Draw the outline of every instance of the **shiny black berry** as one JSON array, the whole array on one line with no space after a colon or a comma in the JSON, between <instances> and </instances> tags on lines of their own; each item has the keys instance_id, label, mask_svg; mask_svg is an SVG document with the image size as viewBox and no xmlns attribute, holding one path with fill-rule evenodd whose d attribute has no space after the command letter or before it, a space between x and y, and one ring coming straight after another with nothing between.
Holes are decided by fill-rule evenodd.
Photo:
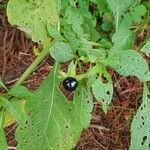
<instances>
[{"instance_id":1,"label":"shiny black berry","mask_svg":"<svg viewBox=\"0 0 150 150\"><path fill-rule=\"evenodd\" d=\"M68 78L64 79L63 84L64 89L66 89L66 90L71 92L72 91L73 91L77 88L78 84L78 82L75 78L71 77L66 77Z\"/></svg>"}]
</instances>

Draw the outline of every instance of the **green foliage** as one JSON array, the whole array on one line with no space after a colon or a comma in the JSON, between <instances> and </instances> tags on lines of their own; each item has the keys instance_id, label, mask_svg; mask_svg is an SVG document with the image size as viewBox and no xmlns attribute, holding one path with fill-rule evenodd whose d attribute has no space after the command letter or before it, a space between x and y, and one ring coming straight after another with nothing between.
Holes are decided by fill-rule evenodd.
<instances>
[{"instance_id":1,"label":"green foliage","mask_svg":"<svg viewBox=\"0 0 150 150\"><path fill-rule=\"evenodd\" d=\"M106 0L108 3L110 7L113 12L115 19L116 25L116 29L117 31L120 23L121 16L125 13L124 12L128 10L131 5L135 3L134 2L133 0Z\"/></svg>"},{"instance_id":2,"label":"green foliage","mask_svg":"<svg viewBox=\"0 0 150 150\"><path fill-rule=\"evenodd\" d=\"M132 9L130 13L131 16L134 22L140 23L141 19L141 17L145 15L146 11L147 11L144 5L138 5Z\"/></svg>"},{"instance_id":3,"label":"green foliage","mask_svg":"<svg viewBox=\"0 0 150 150\"><path fill-rule=\"evenodd\" d=\"M47 25L50 24L57 26L58 26L59 19L58 16L58 5L57 1L53 0L41 0L35 1L19 0L9 0L7 7L7 13L9 21L12 25L16 25L22 30L26 32L27 34L31 36L33 41L38 42L42 42L42 43L48 39L49 38L47 35Z\"/></svg>"},{"instance_id":4,"label":"green foliage","mask_svg":"<svg viewBox=\"0 0 150 150\"><path fill-rule=\"evenodd\" d=\"M127 12L124 16L123 21L128 28L130 28L133 22L136 23L140 24L141 23L143 19L142 18L147 12L147 11L146 7L142 4L141 5L137 5L133 6L130 10L130 12Z\"/></svg>"},{"instance_id":5,"label":"green foliage","mask_svg":"<svg viewBox=\"0 0 150 150\"><path fill-rule=\"evenodd\" d=\"M16 139L19 143L17 147L18 150L27 149L35 149L39 150L44 149L58 149L62 150L71 149L75 146L78 139L83 128L85 128L88 126L90 119L89 114L91 113L93 105L91 96L88 98L86 97L88 93L84 87L79 89L79 93L77 92L74 98L74 103L68 101L60 91L59 88L59 83L57 77L58 71L58 64L55 64L51 72L39 88L29 97L23 95L21 96L26 98L26 107L25 111L27 112L27 116L26 121L20 124L16 134ZM14 94L18 96L17 90ZM85 108L89 108L86 110L85 112Z\"/></svg>"},{"instance_id":6,"label":"green foliage","mask_svg":"<svg viewBox=\"0 0 150 150\"><path fill-rule=\"evenodd\" d=\"M144 89L143 94L142 103L138 110L136 116L135 114L134 118L132 122L131 131L131 145L130 150L135 150L135 146L137 150L149 150L150 148L150 108L149 110L150 104L150 93L146 84L145 82L144 84Z\"/></svg>"},{"instance_id":7,"label":"green foliage","mask_svg":"<svg viewBox=\"0 0 150 150\"><path fill-rule=\"evenodd\" d=\"M112 42L114 43L113 48L112 46L113 51L120 50L120 51L130 49L133 43L134 39L134 35L132 31L125 27L125 24L122 24L119 28L114 34L112 37Z\"/></svg>"},{"instance_id":8,"label":"green foliage","mask_svg":"<svg viewBox=\"0 0 150 150\"><path fill-rule=\"evenodd\" d=\"M140 54L135 51L131 50L128 50L124 51L118 51L112 55L109 56L106 62L106 63L113 68L120 74L124 76L135 76L139 78L140 80L144 81L145 75L148 71L148 65L147 63Z\"/></svg>"},{"instance_id":9,"label":"green foliage","mask_svg":"<svg viewBox=\"0 0 150 150\"><path fill-rule=\"evenodd\" d=\"M75 147L78 140L83 129L87 128L90 122L93 105L93 95L97 101L101 102L103 111L107 114L113 95L113 85L111 77L107 70L107 66L109 66L118 72L121 76L135 76L143 82L150 81L150 74L148 65L146 61L140 53L143 52L149 57L150 53L150 45L148 41L140 51L131 50L135 39L135 32L143 30L148 27L149 14L150 10L149 6L149 2L141 2L137 0L19 0L9 0L7 8L7 13L9 21L12 25L15 25L29 35L34 42L38 42L43 46L43 50L38 58L34 61L14 87L8 90L0 79L0 86L9 92L4 96L0 96L0 129L0 147L6 147L7 145L3 129L3 111L5 110L11 114L19 124L16 134L16 139L18 143L17 150L29 150L27 149L38 150L44 149L51 150L70 150ZM134 150L135 145L139 146L138 150L148 150L149 138L149 113L148 109L149 91L144 83L143 101L132 123L131 136L131 150ZM24 86L17 86L26 79L30 73L34 71L36 67L49 53L54 58L56 62L48 76L37 90L33 92L28 91ZM73 93L73 101L68 101L59 88L61 83L60 79L68 77L69 76L76 78L79 83L78 88ZM69 64L68 71L66 72L61 71L58 63L67 63ZM82 63L89 63L89 70L85 73L82 69ZM135 49L140 49L140 46Z\"/></svg>"},{"instance_id":10,"label":"green foliage","mask_svg":"<svg viewBox=\"0 0 150 150\"><path fill-rule=\"evenodd\" d=\"M50 49L50 53L53 58L57 61L63 63L69 61L74 58L74 56L72 52L71 47L67 44L63 42L57 42L55 43L54 43L52 47Z\"/></svg>"},{"instance_id":11,"label":"green foliage","mask_svg":"<svg viewBox=\"0 0 150 150\"><path fill-rule=\"evenodd\" d=\"M73 31L77 34L78 37L82 37L83 33L84 32L82 27L81 26L83 23L83 17L80 13L80 11L76 8L72 6L69 6L66 10L65 14L66 20L67 23L72 26Z\"/></svg>"},{"instance_id":12,"label":"green foliage","mask_svg":"<svg viewBox=\"0 0 150 150\"><path fill-rule=\"evenodd\" d=\"M97 100L102 102L103 107L102 107L105 113L107 113L109 106L110 103L112 99L113 93L113 86L111 77L108 72L104 69L101 73L100 75L95 81L92 85L92 90L94 95L96 99Z\"/></svg>"},{"instance_id":13,"label":"green foliage","mask_svg":"<svg viewBox=\"0 0 150 150\"><path fill-rule=\"evenodd\" d=\"M20 98L25 98L25 99L30 97L31 95L32 97L32 92L28 91L29 90L22 86L14 86L13 89L12 87L8 93L10 96L13 95L15 95L15 97Z\"/></svg>"},{"instance_id":14,"label":"green foliage","mask_svg":"<svg viewBox=\"0 0 150 150\"><path fill-rule=\"evenodd\" d=\"M0 113L0 146L2 150L6 150L7 148L7 143L4 131L3 127L4 123L4 110L1 110Z\"/></svg>"},{"instance_id":15,"label":"green foliage","mask_svg":"<svg viewBox=\"0 0 150 150\"><path fill-rule=\"evenodd\" d=\"M4 88L7 92L8 89L7 88L1 79L0 80L0 88Z\"/></svg>"},{"instance_id":16,"label":"green foliage","mask_svg":"<svg viewBox=\"0 0 150 150\"><path fill-rule=\"evenodd\" d=\"M83 129L87 128L90 122L91 118L91 113L93 109L93 99L92 94L90 90L91 89L87 89L81 86L81 88L77 88L79 89L75 92L74 100L73 98L73 103L75 108L75 112L74 113L78 116L76 117L80 119L79 120L82 126L82 128L85 128Z\"/></svg>"},{"instance_id":17,"label":"green foliage","mask_svg":"<svg viewBox=\"0 0 150 150\"><path fill-rule=\"evenodd\" d=\"M1 96L0 97L0 101L2 102L2 106L13 116L18 123L21 123L25 120L24 113L22 112L20 103L17 101L15 100L17 99L13 100L12 98L10 102L8 99L7 99Z\"/></svg>"},{"instance_id":18,"label":"green foliage","mask_svg":"<svg viewBox=\"0 0 150 150\"><path fill-rule=\"evenodd\" d=\"M150 55L150 42L149 42L145 44L141 50L143 52L149 57Z\"/></svg>"},{"instance_id":19,"label":"green foliage","mask_svg":"<svg viewBox=\"0 0 150 150\"><path fill-rule=\"evenodd\" d=\"M94 2L98 5L98 9L101 16L102 14L103 13L108 11L107 2L104 0L94 0L97 2Z\"/></svg>"}]
</instances>

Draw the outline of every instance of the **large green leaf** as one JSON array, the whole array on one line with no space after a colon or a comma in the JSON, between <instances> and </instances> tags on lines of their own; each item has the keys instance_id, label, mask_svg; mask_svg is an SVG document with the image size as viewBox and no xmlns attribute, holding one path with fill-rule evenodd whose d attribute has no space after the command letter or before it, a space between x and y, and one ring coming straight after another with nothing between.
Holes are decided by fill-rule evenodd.
<instances>
[{"instance_id":1,"label":"large green leaf","mask_svg":"<svg viewBox=\"0 0 150 150\"><path fill-rule=\"evenodd\" d=\"M135 76L139 78L140 80L145 81L146 77L146 73L148 72L148 65L146 61L138 52L131 50L128 50L124 51L120 51L113 53L112 51L113 55L110 55L106 61L107 61L106 64L107 65L111 66L114 69L121 75L124 76Z\"/></svg>"},{"instance_id":2,"label":"large green leaf","mask_svg":"<svg viewBox=\"0 0 150 150\"><path fill-rule=\"evenodd\" d=\"M67 44L63 42L55 42L51 48L50 49L50 53L53 58L57 61L63 63L69 61L74 58L74 55L73 55L71 47Z\"/></svg>"},{"instance_id":3,"label":"large green leaf","mask_svg":"<svg viewBox=\"0 0 150 150\"><path fill-rule=\"evenodd\" d=\"M71 150L76 144L77 140L78 140L83 129L81 122L84 124L83 119L79 118L79 115L78 109L81 110L81 103L77 106L74 105L73 102L67 100L61 92L59 88L58 75L58 66L59 65L55 64L51 72L42 84L38 90L33 93L33 95L28 98L26 102L26 108L25 110L27 114L27 119L25 123L20 124L17 130L16 135L16 140L18 141L17 150L53 150ZM84 115L86 121L87 121L86 117L90 118L86 113L87 116ZM83 98L78 96L78 101ZM81 91L85 89L83 88Z\"/></svg>"},{"instance_id":4,"label":"large green leaf","mask_svg":"<svg viewBox=\"0 0 150 150\"><path fill-rule=\"evenodd\" d=\"M92 85L92 90L94 95L96 99L97 100L102 102L102 107L105 113L106 113L109 107L110 102L111 102L113 94L113 86L111 77L109 73L105 70L102 75L98 77Z\"/></svg>"},{"instance_id":5,"label":"large green leaf","mask_svg":"<svg viewBox=\"0 0 150 150\"><path fill-rule=\"evenodd\" d=\"M4 131L3 127L4 123L4 113L2 109L0 112L0 149L3 150L7 150L7 143Z\"/></svg>"},{"instance_id":6,"label":"large green leaf","mask_svg":"<svg viewBox=\"0 0 150 150\"><path fill-rule=\"evenodd\" d=\"M35 1L23 0L9 0L7 7L7 14L9 22L13 25L17 25L20 29L24 31L31 36L33 41L38 42L43 42L47 40L48 39L48 35L47 28L48 24L51 24L57 26L59 20L58 9L58 0L39 0Z\"/></svg>"},{"instance_id":7,"label":"large green leaf","mask_svg":"<svg viewBox=\"0 0 150 150\"><path fill-rule=\"evenodd\" d=\"M131 131L131 143L130 150L149 150L150 148L150 93L146 84L144 84L144 89L143 94L142 103L135 116L132 122Z\"/></svg>"},{"instance_id":8,"label":"large green leaf","mask_svg":"<svg viewBox=\"0 0 150 150\"><path fill-rule=\"evenodd\" d=\"M135 2L132 0L107 0L108 3L110 7L113 12L115 18L116 24L116 30L118 30L120 19L122 15L123 15L126 10L128 10L128 8Z\"/></svg>"}]
</instances>

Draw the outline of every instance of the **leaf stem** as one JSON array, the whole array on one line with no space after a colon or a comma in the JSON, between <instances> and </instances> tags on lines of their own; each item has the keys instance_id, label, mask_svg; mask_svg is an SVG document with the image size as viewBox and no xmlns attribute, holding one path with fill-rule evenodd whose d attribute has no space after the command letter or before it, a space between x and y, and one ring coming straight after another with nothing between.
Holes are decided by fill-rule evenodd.
<instances>
[{"instance_id":1,"label":"leaf stem","mask_svg":"<svg viewBox=\"0 0 150 150\"><path fill-rule=\"evenodd\" d=\"M90 44L93 46L104 48L109 48L105 46L105 45L91 41L90 40Z\"/></svg>"},{"instance_id":2,"label":"leaf stem","mask_svg":"<svg viewBox=\"0 0 150 150\"><path fill-rule=\"evenodd\" d=\"M51 44L52 46L52 41L50 44L46 46L42 52L40 54L33 62L22 75L19 80L15 83L15 86L18 85L22 84L28 77L36 68L42 61L49 53L49 49Z\"/></svg>"}]
</instances>

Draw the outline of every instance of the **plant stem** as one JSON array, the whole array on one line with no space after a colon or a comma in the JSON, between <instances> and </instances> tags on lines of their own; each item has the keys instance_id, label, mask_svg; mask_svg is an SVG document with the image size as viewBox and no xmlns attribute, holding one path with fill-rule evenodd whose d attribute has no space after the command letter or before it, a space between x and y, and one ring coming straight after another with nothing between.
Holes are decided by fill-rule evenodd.
<instances>
[{"instance_id":1,"label":"plant stem","mask_svg":"<svg viewBox=\"0 0 150 150\"><path fill-rule=\"evenodd\" d=\"M104 48L109 48L105 46L105 45L98 43L90 41L92 42L89 43L93 46Z\"/></svg>"},{"instance_id":2,"label":"plant stem","mask_svg":"<svg viewBox=\"0 0 150 150\"><path fill-rule=\"evenodd\" d=\"M16 82L15 86L18 85L22 84L28 77L36 68L42 61L49 53L49 47L51 46L49 46L45 48L40 54L33 62L22 75L18 81Z\"/></svg>"}]
</instances>

